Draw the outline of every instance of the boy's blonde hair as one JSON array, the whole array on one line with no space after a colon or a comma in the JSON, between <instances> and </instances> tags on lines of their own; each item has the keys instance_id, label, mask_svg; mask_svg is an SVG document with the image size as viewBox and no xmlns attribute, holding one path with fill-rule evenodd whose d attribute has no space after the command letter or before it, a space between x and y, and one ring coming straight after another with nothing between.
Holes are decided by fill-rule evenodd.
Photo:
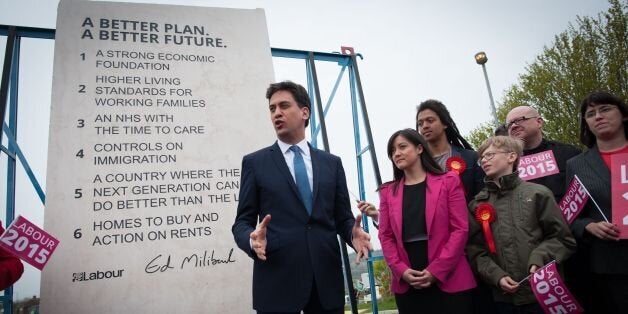
<instances>
[{"instance_id":1,"label":"boy's blonde hair","mask_svg":"<svg viewBox=\"0 0 628 314\"><path fill-rule=\"evenodd\" d=\"M481 162L481 157L486 149L488 149L491 145L498 149L503 151L516 153L517 157L513 165L513 171L517 171L518 166L520 157L523 155L523 146L521 140L508 136L494 136L485 140L480 146L478 150Z\"/></svg>"}]
</instances>

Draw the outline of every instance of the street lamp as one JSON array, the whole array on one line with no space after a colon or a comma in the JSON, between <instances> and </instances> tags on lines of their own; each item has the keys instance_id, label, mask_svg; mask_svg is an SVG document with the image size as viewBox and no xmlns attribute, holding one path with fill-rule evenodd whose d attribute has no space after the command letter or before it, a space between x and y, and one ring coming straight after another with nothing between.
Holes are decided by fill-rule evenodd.
<instances>
[{"instance_id":1,"label":"street lamp","mask_svg":"<svg viewBox=\"0 0 628 314\"><path fill-rule=\"evenodd\" d=\"M486 83L489 96L492 114L493 115L494 125L497 126L498 124L498 120L496 112L496 108L494 102L490 85L485 65L488 60L486 53L482 51L475 54L475 59L477 64L481 65L483 70Z\"/></svg>"}]
</instances>

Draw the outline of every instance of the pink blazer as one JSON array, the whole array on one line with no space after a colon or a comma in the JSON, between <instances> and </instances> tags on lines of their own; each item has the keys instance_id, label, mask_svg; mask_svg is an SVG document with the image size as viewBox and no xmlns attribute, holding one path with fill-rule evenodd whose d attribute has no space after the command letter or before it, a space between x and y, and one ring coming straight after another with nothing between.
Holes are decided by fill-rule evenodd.
<instances>
[{"instance_id":1,"label":"pink blazer","mask_svg":"<svg viewBox=\"0 0 628 314\"><path fill-rule=\"evenodd\" d=\"M428 173L426 180L426 207L425 215L428 238L428 264L427 269L437 280L437 284L442 291L450 293L468 290L476 286L473 274L465 256L464 250L468 236L468 212L459 176L451 171L443 175L432 175ZM410 261L403 244L402 237L402 204L404 179L399 184L396 194L393 194L393 184L384 185L380 190L379 238L381 243L384 257L392 271L392 292L399 294L404 293L411 287L402 279L402 275L410 266Z\"/></svg>"}]
</instances>

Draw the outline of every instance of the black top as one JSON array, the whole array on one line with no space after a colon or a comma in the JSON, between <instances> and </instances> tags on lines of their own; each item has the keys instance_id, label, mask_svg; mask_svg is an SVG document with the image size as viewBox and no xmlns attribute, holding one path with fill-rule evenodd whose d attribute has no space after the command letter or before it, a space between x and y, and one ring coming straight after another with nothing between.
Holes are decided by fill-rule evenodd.
<instances>
[{"instance_id":1,"label":"black top","mask_svg":"<svg viewBox=\"0 0 628 314\"><path fill-rule=\"evenodd\" d=\"M570 182L566 182L566 176L565 178L567 160L581 153L581 150L571 145L549 140L543 139L540 145L533 149L523 151L523 155L529 155L549 150L552 150L560 173L530 180L528 181L546 186L553 192L556 202L560 202L565 192L567 186Z\"/></svg>"},{"instance_id":2,"label":"black top","mask_svg":"<svg viewBox=\"0 0 628 314\"><path fill-rule=\"evenodd\" d=\"M425 215L426 201L426 183L424 181L420 183L412 185L404 185L402 209L402 218L403 224L402 228L404 242L413 242L427 239L427 232Z\"/></svg>"}]
</instances>

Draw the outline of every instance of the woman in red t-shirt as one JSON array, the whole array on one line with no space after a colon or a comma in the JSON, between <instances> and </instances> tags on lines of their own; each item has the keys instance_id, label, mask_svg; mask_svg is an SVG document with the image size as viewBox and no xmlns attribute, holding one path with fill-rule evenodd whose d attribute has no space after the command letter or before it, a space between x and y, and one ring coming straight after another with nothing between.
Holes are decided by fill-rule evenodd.
<instances>
[{"instance_id":1,"label":"woman in red t-shirt","mask_svg":"<svg viewBox=\"0 0 628 314\"><path fill-rule=\"evenodd\" d=\"M582 266L581 272L590 272L592 276L592 284L588 293L589 299L583 303L591 305L586 310L593 313L625 313L628 308L628 240L621 240L618 226L612 223L611 175L610 170L611 156L616 155L628 160L628 107L623 100L606 91L595 91L585 98L580 107L581 116L580 123L580 140L589 150L569 160L566 169L566 178L568 183L576 174L592 198L570 227L579 243L579 250L588 257L587 261L589 265Z\"/></svg>"}]
</instances>

